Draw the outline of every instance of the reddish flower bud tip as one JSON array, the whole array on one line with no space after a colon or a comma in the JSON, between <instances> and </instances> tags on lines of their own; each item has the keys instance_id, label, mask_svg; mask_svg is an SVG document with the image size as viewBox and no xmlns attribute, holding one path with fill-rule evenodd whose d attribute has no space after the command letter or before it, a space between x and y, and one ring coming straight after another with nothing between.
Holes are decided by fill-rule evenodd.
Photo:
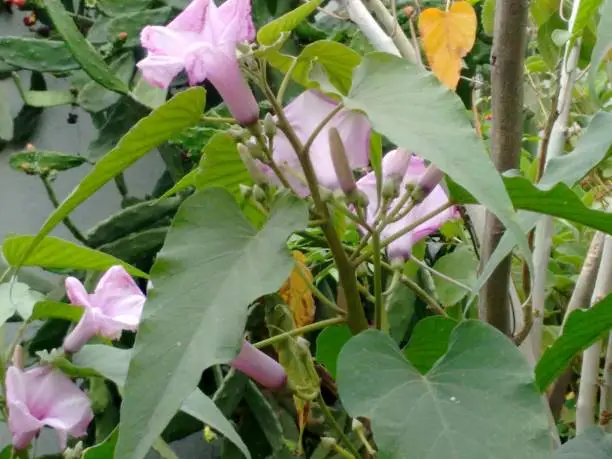
<instances>
[{"instance_id":1,"label":"reddish flower bud tip","mask_svg":"<svg viewBox=\"0 0 612 459\"><path fill-rule=\"evenodd\" d=\"M21 9L22 8L25 6L26 2L26 0L9 0L8 3L11 4L11 3L15 6Z\"/></svg>"},{"instance_id":2,"label":"reddish flower bud tip","mask_svg":"<svg viewBox=\"0 0 612 459\"><path fill-rule=\"evenodd\" d=\"M29 15L24 17L23 20L23 24L27 27L33 26L37 21L37 18L35 14L33 13Z\"/></svg>"},{"instance_id":3,"label":"reddish flower bud tip","mask_svg":"<svg viewBox=\"0 0 612 459\"><path fill-rule=\"evenodd\" d=\"M25 148L28 152L32 152L36 151L36 150L35 146L31 143L27 143L29 144L26 144Z\"/></svg>"},{"instance_id":4,"label":"reddish flower bud tip","mask_svg":"<svg viewBox=\"0 0 612 459\"><path fill-rule=\"evenodd\" d=\"M127 32L123 31L118 34L118 39L121 41L125 41L128 37L128 36Z\"/></svg>"}]
</instances>

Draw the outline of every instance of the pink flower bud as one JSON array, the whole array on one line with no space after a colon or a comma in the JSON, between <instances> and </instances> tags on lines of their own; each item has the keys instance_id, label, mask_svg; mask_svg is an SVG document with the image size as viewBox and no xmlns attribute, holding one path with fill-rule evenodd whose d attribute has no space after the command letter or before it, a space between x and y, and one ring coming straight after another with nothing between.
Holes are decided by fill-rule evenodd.
<instances>
[{"instance_id":1,"label":"pink flower bud","mask_svg":"<svg viewBox=\"0 0 612 459\"><path fill-rule=\"evenodd\" d=\"M279 363L263 352L255 347L247 341L243 341L242 347L239 354L230 364L233 367L251 378L263 386L272 389L278 389L284 386L287 380L287 376L284 369Z\"/></svg>"}]
</instances>

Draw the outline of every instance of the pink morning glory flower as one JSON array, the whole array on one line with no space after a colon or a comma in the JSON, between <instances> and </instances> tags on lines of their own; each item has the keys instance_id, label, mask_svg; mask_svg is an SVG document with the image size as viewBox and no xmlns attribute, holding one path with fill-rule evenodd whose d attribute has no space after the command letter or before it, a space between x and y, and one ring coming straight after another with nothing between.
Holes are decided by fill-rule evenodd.
<instances>
[{"instance_id":1,"label":"pink morning glory flower","mask_svg":"<svg viewBox=\"0 0 612 459\"><path fill-rule=\"evenodd\" d=\"M363 114L343 108L335 115L331 119L316 137L310 149L310 156L319 184L333 190L341 187L333 165L329 141L329 128L336 128L345 150L349 165L353 170L368 166L369 156L371 127L369 122ZM289 123L300 140L304 144L316 128L337 105L335 101L314 90L307 90L297 97L285 107L284 112ZM308 195L309 191L303 180L303 173L296 153L289 141L283 133L279 131L274 138L274 145L273 158L285 175L296 192L302 196ZM279 185L281 184L271 170L264 166L263 170L269 176L272 183Z\"/></svg>"},{"instance_id":2,"label":"pink morning glory flower","mask_svg":"<svg viewBox=\"0 0 612 459\"><path fill-rule=\"evenodd\" d=\"M66 448L67 436L80 437L86 434L87 427L93 418L90 401L87 395L83 392L64 374L60 371L49 367L34 367L25 371L15 366L10 366L7 371L5 383L8 412L8 424L12 435L14 448L18 450L26 448L44 426L51 427L57 431L62 449Z\"/></svg>"},{"instance_id":3,"label":"pink morning glory flower","mask_svg":"<svg viewBox=\"0 0 612 459\"><path fill-rule=\"evenodd\" d=\"M448 202L448 197L439 182L443 175L434 167L428 169L422 159L402 149L397 149L385 154L382 163L382 170L383 180L388 179L401 180L400 190L404 190L406 185L420 185L427 194L422 202L415 207L405 216L397 221L386 226L381 233L383 238L389 237L417 221ZM389 244L388 249L388 255L390 259L408 259L414 244L438 230L445 222L456 217L456 210L452 207L445 210L418 226L413 230ZM372 224L379 207L376 188L376 178L373 171L357 181L357 187L366 194L369 199L366 215L367 222ZM397 202L398 197L389 204L389 209L393 209Z\"/></svg>"},{"instance_id":4,"label":"pink morning glory flower","mask_svg":"<svg viewBox=\"0 0 612 459\"><path fill-rule=\"evenodd\" d=\"M84 313L78 324L66 337L64 341L64 348L67 352L74 353L81 349L91 337L98 335L111 339L119 339L123 330L135 331L138 326L146 298L127 271L121 266L117 265L110 268L101 278L93 294L88 294L83 285L79 280L73 277L68 277L65 282L67 295L72 304L84 307Z\"/></svg>"},{"instance_id":5,"label":"pink morning glory flower","mask_svg":"<svg viewBox=\"0 0 612 459\"><path fill-rule=\"evenodd\" d=\"M278 389L285 385L287 378L285 371L279 363L263 352L255 347L247 341L243 341L242 347L239 354L230 364L234 368L240 371L254 380L263 386L270 389Z\"/></svg>"},{"instance_id":6,"label":"pink morning glory flower","mask_svg":"<svg viewBox=\"0 0 612 459\"><path fill-rule=\"evenodd\" d=\"M257 121L259 111L257 103L241 72L238 61L236 45L241 42L252 41L256 35L251 16L251 0L227 0L218 8L212 0L193 0L177 17L166 26L146 26L141 33L141 44L148 52L147 57L136 64L146 81L154 85L166 88L178 73L185 69L191 86L207 80L215 87L238 122L247 125Z\"/></svg>"}]
</instances>

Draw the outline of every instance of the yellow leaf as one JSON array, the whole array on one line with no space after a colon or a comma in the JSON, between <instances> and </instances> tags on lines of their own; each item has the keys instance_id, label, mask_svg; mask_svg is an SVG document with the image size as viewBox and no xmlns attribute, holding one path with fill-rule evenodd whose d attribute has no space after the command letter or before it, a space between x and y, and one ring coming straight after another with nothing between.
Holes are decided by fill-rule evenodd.
<instances>
[{"instance_id":1,"label":"yellow leaf","mask_svg":"<svg viewBox=\"0 0 612 459\"><path fill-rule=\"evenodd\" d=\"M456 1L447 12L436 8L429 8L420 13L418 25L423 43L423 47L432 71L440 81L451 89L455 91L459 80L462 62L462 58L472 49L475 41L477 22L476 14L471 4L466 1Z\"/></svg>"},{"instance_id":2,"label":"yellow leaf","mask_svg":"<svg viewBox=\"0 0 612 459\"><path fill-rule=\"evenodd\" d=\"M296 328L300 328L313 322L315 313L315 305L312 293L304 279L305 278L312 283L314 278L306 265L306 258L300 251L293 251L293 255L296 265L290 276L280 289L279 293L288 306L292 313Z\"/></svg>"}]
</instances>

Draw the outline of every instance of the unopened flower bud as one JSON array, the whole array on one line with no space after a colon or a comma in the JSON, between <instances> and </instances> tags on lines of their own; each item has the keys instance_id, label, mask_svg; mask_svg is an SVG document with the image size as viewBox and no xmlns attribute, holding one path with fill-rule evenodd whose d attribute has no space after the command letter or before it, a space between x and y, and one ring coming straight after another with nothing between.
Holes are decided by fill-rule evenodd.
<instances>
[{"instance_id":1,"label":"unopened flower bud","mask_svg":"<svg viewBox=\"0 0 612 459\"><path fill-rule=\"evenodd\" d=\"M66 448L63 453L62 456L63 454L64 459L80 459L82 455L84 448L83 443L84 442L80 441L72 448Z\"/></svg>"},{"instance_id":2,"label":"unopened flower bud","mask_svg":"<svg viewBox=\"0 0 612 459\"><path fill-rule=\"evenodd\" d=\"M258 165L255 161L252 155L252 149L248 148L246 145L239 143L237 147L239 154L246 168L253 180L257 184L263 184L267 183L267 179L266 175L262 172Z\"/></svg>"},{"instance_id":3,"label":"unopened flower bud","mask_svg":"<svg viewBox=\"0 0 612 459\"><path fill-rule=\"evenodd\" d=\"M252 193L252 188L249 186L242 184L239 185L239 189L241 196L245 199L247 199L251 197Z\"/></svg>"},{"instance_id":4,"label":"unopened flower bud","mask_svg":"<svg viewBox=\"0 0 612 459\"><path fill-rule=\"evenodd\" d=\"M242 141L246 141L250 138L250 134L249 131L238 125L233 125L228 129L227 134L229 135L234 139L239 142Z\"/></svg>"},{"instance_id":5,"label":"unopened flower bud","mask_svg":"<svg viewBox=\"0 0 612 459\"><path fill-rule=\"evenodd\" d=\"M267 137L271 138L275 136L277 131L276 121L275 121L273 116L271 113L267 113L265 116L263 123L263 129L264 133Z\"/></svg>"},{"instance_id":6,"label":"unopened flower bud","mask_svg":"<svg viewBox=\"0 0 612 459\"><path fill-rule=\"evenodd\" d=\"M394 199L398 197L399 191L399 183L396 179L392 178L388 178L383 181L382 188L382 197L385 199Z\"/></svg>"},{"instance_id":7,"label":"unopened flower bud","mask_svg":"<svg viewBox=\"0 0 612 459\"><path fill-rule=\"evenodd\" d=\"M203 435L205 440L209 443L211 443L217 439L218 438L216 433L214 432L210 426L206 425L203 431Z\"/></svg>"},{"instance_id":8,"label":"unopened flower bud","mask_svg":"<svg viewBox=\"0 0 612 459\"><path fill-rule=\"evenodd\" d=\"M332 437L321 437L320 442L321 440L321 443L326 449L331 450L336 444L337 446L337 441Z\"/></svg>"},{"instance_id":9,"label":"unopened flower bud","mask_svg":"<svg viewBox=\"0 0 612 459\"><path fill-rule=\"evenodd\" d=\"M246 145L250 154L254 159L263 160L265 159L265 156L262 147L253 138L246 143Z\"/></svg>"},{"instance_id":10,"label":"unopened flower bud","mask_svg":"<svg viewBox=\"0 0 612 459\"><path fill-rule=\"evenodd\" d=\"M356 418L354 418L352 419L351 428L353 431L362 430L364 427L363 423Z\"/></svg>"},{"instance_id":11,"label":"unopened flower bud","mask_svg":"<svg viewBox=\"0 0 612 459\"><path fill-rule=\"evenodd\" d=\"M417 186L417 190L420 195L414 198L417 203L422 202L440 182L444 176L444 173L438 168L434 165L430 164L427 168L425 172L419 179Z\"/></svg>"},{"instance_id":12,"label":"unopened flower bud","mask_svg":"<svg viewBox=\"0 0 612 459\"><path fill-rule=\"evenodd\" d=\"M338 131L334 126L328 130L328 136L332 161L340 187L345 194L350 197L357 189L351 168L349 164L345 149L341 138Z\"/></svg>"},{"instance_id":13,"label":"unopened flower bud","mask_svg":"<svg viewBox=\"0 0 612 459\"><path fill-rule=\"evenodd\" d=\"M117 35L117 39L120 41L126 41L128 37L128 33L124 31L122 31Z\"/></svg>"},{"instance_id":14,"label":"unopened flower bud","mask_svg":"<svg viewBox=\"0 0 612 459\"><path fill-rule=\"evenodd\" d=\"M356 195L355 204L362 207L366 208L369 204L369 199L366 193L361 190L357 190Z\"/></svg>"},{"instance_id":15,"label":"unopened flower bud","mask_svg":"<svg viewBox=\"0 0 612 459\"><path fill-rule=\"evenodd\" d=\"M32 26L37 23L37 18L35 14L33 13L29 15L28 15L23 18L23 22L26 27L28 27Z\"/></svg>"},{"instance_id":16,"label":"unopened flower bud","mask_svg":"<svg viewBox=\"0 0 612 459\"><path fill-rule=\"evenodd\" d=\"M262 188L262 187L256 184L252 187L252 197L258 202L262 203L266 201L267 197L265 192Z\"/></svg>"}]
</instances>

